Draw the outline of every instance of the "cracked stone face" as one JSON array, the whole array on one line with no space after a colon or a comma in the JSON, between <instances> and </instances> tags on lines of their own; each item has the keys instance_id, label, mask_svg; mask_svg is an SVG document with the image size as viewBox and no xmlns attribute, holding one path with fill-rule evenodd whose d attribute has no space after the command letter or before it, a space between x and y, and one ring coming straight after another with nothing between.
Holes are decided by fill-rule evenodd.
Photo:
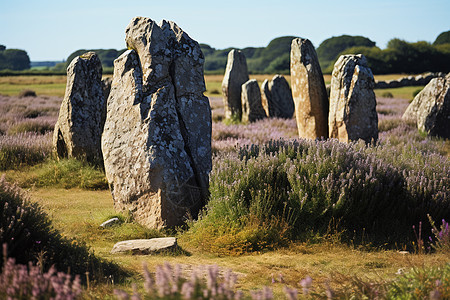
<instances>
[{"instance_id":1,"label":"cracked stone face","mask_svg":"<svg viewBox=\"0 0 450 300\"><path fill-rule=\"evenodd\" d=\"M425 132L430 135L450 139L450 73L445 77L440 77L432 79L418 95L413 100L406 110L402 118L404 120L416 123L419 130Z\"/></svg>"},{"instance_id":2,"label":"cracked stone face","mask_svg":"<svg viewBox=\"0 0 450 300\"><path fill-rule=\"evenodd\" d=\"M196 217L208 198L208 185L211 168L211 112L208 98L203 95L205 88L203 73L204 58L198 43L192 39L172 21L162 21L159 25L148 18L137 17L132 20L126 30L126 44L131 50L127 51L114 62L114 74L107 106L107 115L102 140L102 147L107 178L110 185L116 209L130 211L138 222L151 228L171 227L179 225L189 216Z\"/></svg>"},{"instance_id":3,"label":"cracked stone face","mask_svg":"<svg viewBox=\"0 0 450 300\"><path fill-rule=\"evenodd\" d=\"M93 52L88 52L74 59L70 64L67 70L67 84L64 98L61 105L58 120L55 126L53 140L53 152L59 157L70 157L81 158L96 162L102 159L101 146L101 136L105 119L106 103L103 92L103 85L101 80L102 74L102 68L101 63L97 55Z\"/></svg>"},{"instance_id":4,"label":"cracked stone face","mask_svg":"<svg viewBox=\"0 0 450 300\"><path fill-rule=\"evenodd\" d=\"M290 57L291 82L293 98L295 103L295 111L298 129L300 138L305 138L314 139L323 137L328 138L328 116L329 102L323 77L315 49L311 42L307 39L296 38L292 41Z\"/></svg>"},{"instance_id":5,"label":"cracked stone face","mask_svg":"<svg viewBox=\"0 0 450 300\"><path fill-rule=\"evenodd\" d=\"M271 81L265 80L261 87L262 100L262 104L266 112L268 117L277 118L292 118L294 113L294 104L291 90L287 81L283 76L278 74L273 77Z\"/></svg>"},{"instance_id":6,"label":"cracked stone face","mask_svg":"<svg viewBox=\"0 0 450 300\"><path fill-rule=\"evenodd\" d=\"M368 66L366 58L362 55L342 55L336 62L332 73L330 97L329 124L329 137L338 139L343 142L355 141L361 139L367 142L376 141L378 138L378 118L376 110L376 99L373 90L374 84L374 80L372 72Z\"/></svg>"}]
</instances>

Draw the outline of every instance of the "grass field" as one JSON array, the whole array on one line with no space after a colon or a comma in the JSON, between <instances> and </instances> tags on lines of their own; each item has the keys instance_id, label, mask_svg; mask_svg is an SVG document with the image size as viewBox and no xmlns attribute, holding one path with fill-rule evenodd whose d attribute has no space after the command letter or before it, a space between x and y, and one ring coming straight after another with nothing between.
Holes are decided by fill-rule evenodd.
<instances>
[{"instance_id":1,"label":"grass field","mask_svg":"<svg viewBox=\"0 0 450 300\"><path fill-rule=\"evenodd\" d=\"M86 299L113 298L113 290L117 288L132 293L132 282L142 286L143 280L143 262L153 274L157 266L167 262L181 265L183 272L187 277L196 266L217 265L222 269L232 269L238 276L237 288L246 293L267 286L273 290L275 299L284 299L286 286L302 291L301 280L309 275L313 280L313 288L326 300L326 285L340 295L351 293L363 299L363 290L386 286L398 281L404 273L417 274L417 278L433 287L437 284L428 280L428 268L440 268L450 261L450 251L429 252L417 245L420 239L410 240L408 244L400 243L388 247L376 246L367 241L364 231L351 240L342 238L346 232L331 221L325 234L313 233L308 240L294 240L283 246L239 253L231 251L226 255L222 252L207 251L193 244L190 233L184 229L158 231L145 228L114 211L112 195L107 188L103 171L77 161L51 159L51 132L39 133L25 131L18 134L13 129L22 124L31 131L36 130L29 124L54 127L61 100L55 97L39 97L43 95L64 96L66 76L39 77L35 76L20 76L16 77L0 77L0 94L18 95L23 89L36 90L38 98L0 97L0 150L11 149L0 153L0 160L8 160L1 172L9 182L15 182L28 192L32 201L39 203L52 219L55 227L65 236L86 244L99 257L113 261L128 271L131 275L123 281L91 282L84 295ZM371 149L380 156L386 155L384 147L391 147L395 162L408 168L415 168L417 173L426 167L431 170L447 164L450 153L450 142L427 137L401 121L401 117L414 91L421 87L411 87L376 91L381 144ZM213 113L212 138L213 152L226 160L228 152L236 151L236 146L263 144L270 140L293 139L297 137L296 119L268 119L252 124L227 124L217 121L223 117L223 104L221 96L222 75L207 75L205 81ZM116 242L129 239L160 237L161 236L177 236L181 251L147 256L141 255L114 255L109 253ZM5 155L24 148L33 153L35 146L39 146L39 153L44 153L40 162L18 161L16 166ZM107 229L98 228L100 223L114 216L119 216L125 222ZM434 173L429 184L421 182L410 186L418 186L419 193L428 194L435 184L431 180L439 173ZM271 79L274 75L250 75L261 84L266 79ZM385 75L376 79L384 80L401 77L396 75ZM444 284L446 289L450 289L450 282L446 276ZM381 97L386 92L391 92L394 98ZM432 233L424 233L425 240ZM329 81L330 77L325 76L325 81ZM20 155L28 156L26 151ZM443 178L441 184L449 179Z\"/></svg>"},{"instance_id":2,"label":"grass field","mask_svg":"<svg viewBox=\"0 0 450 300\"><path fill-rule=\"evenodd\" d=\"M66 83L66 76L8 76L4 77L0 77L0 94L15 96L19 95L24 90L28 89L33 90L39 95L43 95L63 97L64 95ZM221 96L222 92L221 83L222 85L223 75L205 75L206 91L206 96ZM396 89L376 90L377 95L387 91L391 92L395 97L399 97L407 99L412 99L412 93L422 87L406 87ZM266 73L261 75L250 75L250 79L256 79L260 86L265 79L271 80L274 76ZM399 74L393 74L389 75L379 75L375 76L375 80L388 80L400 78L405 75ZM325 84L331 83L331 75L324 75ZM290 83L290 75L285 75L286 80Z\"/></svg>"},{"instance_id":3,"label":"grass field","mask_svg":"<svg viewBox=\"0 0 450 300\"><path fill-rule=\"evenodd\" d=\"M307 276L312 276L315 284L320 286L329 281L333 289L338 289L349 283L357 277L362 280L385 281L394 279L400 271L441 265L449 259L448 255L442 254L425 255L402 253L396 250L386 250L367 249L349 246L338 242L338 233L332 233L316 243L295 243L284 249L241 256L218 256L188 248L181 238L179 244L189 255L132 256L128 255L113 255L109 253L115 242L127 237L126 232L131 230L127 224L103 230L97 226L115 214L112 207L113 201L109 191L89 191L77 189L64 189L44 188L46 189L31 189L32 200L41 204L53 219L57 228L67 235L86 242L96 254L114 261L136 274L130 280L137 282L141 281L142 263L146 263L150 270L154 270L156 266L165 262L182 265L186 271L198 266L215 264L225 269L231 269L239 275L238 288L245 291L268 286L274 290L275 299L282 298L284 285L288 285L300 289L299 281ZM96 286L91 292L92 296L100 297L107 290L111 292L114 287L130 290L129 284L116 286ZM133 232L140 232L142 236L153 234L141 229L134 228ZM284 283L279 282L282 275ZM272 277L276 282L272 284Z\"/></svg>"}]
</instances>

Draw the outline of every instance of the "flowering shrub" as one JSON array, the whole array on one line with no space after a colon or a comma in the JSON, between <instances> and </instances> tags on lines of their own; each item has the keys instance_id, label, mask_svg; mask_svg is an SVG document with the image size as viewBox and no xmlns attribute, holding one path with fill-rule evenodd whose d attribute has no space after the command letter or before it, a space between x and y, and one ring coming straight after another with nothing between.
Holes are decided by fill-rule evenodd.
<instances>
[{"instance_id":1,"label":"flowering shrub","mask_svg":"<svg viewBox=\"0 0 450 300\"><path fill-rule=\"evenodd\" d=\"M428 215L429 220L432 227L432 233L434 236L434 241L432 237L429 238L432 245L437 251L445 252L446 253L450 253L450 232L449 223L444 220L446 219L442 219L442 223L440 227L438 228L432 218Z\"/></svg>"},{"instance_id":2,"label":"flowering shrub","mask_svg":"<svg viewBox=\"0 0 450 300\"><path fill-rule=\"evenodd\" d=\"M22 133L12 136L4 135L0 135L0 170L15 169L22 167L24 165L33 165L42 162L51 155L51 141L52 137L51 133L43 135L32 133Z\"/></svg>"},{"instance_id":3,"label":"flowering shrub","mask_svg":"<svg viewBox=\"0 0 450 300\"><path fill-rule=\"evenodd\" d=\"M215 157L210 183L211 199L203 217L191 224L187 240L194 245L208 251L219 252L221 247L227 253L256 250L280 244L290 238L301 238L304 233L312 231L323 234L332 220L339 220L343 231L360 233L365 232L384 242L400 242L412 237L411 225L425 219L427 213L439 219L450 214L447 202L450 197L449 165L444 157L434 154L423 155L414 151L399 153L390 148L367 146L363 143L342 144L334 140L320 141L300 140L292 142L274 141L262 146L254 145L240 149L239 153L226 153Z\"/></svg>"},{"instance_id":4,"label":"flowering shrub","mask_svg":"<svg viewBox=\"0 0 450 300\"><path fill-rule=\"evenodd\" d=\"M46 273L42 273L39 267L35 266L30 263L28 266L24 265L16 264L14 258L8 258L0 275L0 298L11 299L75 299L83 293L79 276L76 276L73 281L70 275L61 272L57 272L55 268L51 267Z\"/></svg>"},{"instance_id":5,"label":"flowering shrub","mask_svg":"<svg viewBox=\"0 0 450 300\"><path fill-rule=\"evenodd\" d=\"M450 263L438 267L424 268L414 268L392 280L368 281L358 277L350 277L346 275L335 273L332 278L322 281L314 280L309 275L296 285L302 289L285 285L281 278L279 282L272 280L272 284L284 284L283 291L287 300L291 300L307 298L305 299L448 299L450 295ZM237 275L230 270L222 273L216 265L195 269L183 276L181 266L166 264L157 266L155 274L151 274L144 264L144 293L140 293L137 285L133 284L133 294L131 295L122 290L114 290L115 297L122 299L142 299L235 299L253 299L257 300L274 299L273 290L267 286L246 293L236 289Z\"/></svg>"},{"instance_id":6,"label":"flowering shrub","mask_svg":"<svg viewBox=\"0 0 450 300\"><path fill-rule=\"evenodd\" d=\"M83 274L89 271L93 280L103 280L104 276L114 275L118 277L126 275L117 265L103 260L93 255L86 246L75 241L63 238L58 231L53 228L51 221L47 215L40 207L37 203L29 201L26 195L17 187L6 182L3 176L0 180L0 245L6 244L7 250L6 256L1 255L0 256L0 267L4 262L5 258L7 256L13 258L20 264L36 263L38 261L43 269L48 269L52 264L59 270L69 270L73 274Z\"/></svg>"}]
</instances>

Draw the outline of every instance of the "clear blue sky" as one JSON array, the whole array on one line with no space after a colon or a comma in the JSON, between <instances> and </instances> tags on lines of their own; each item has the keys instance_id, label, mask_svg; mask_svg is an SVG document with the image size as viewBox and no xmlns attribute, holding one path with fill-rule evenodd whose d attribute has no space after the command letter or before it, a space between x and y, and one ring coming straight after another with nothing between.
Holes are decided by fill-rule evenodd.
<instances>
[{"instance_id":1,"label":"clear blue sky","mask_svg":"<svg viewBox=\"0 0 450 300\"><path fill-rule=\"evenodd\" d=\"M265 46L274 38L287 35L299 36L310 39L317 48L324 39L344 34L365 36L376 42L379 47L384 48L390 39L396 37L411 42L422 40L433 42L439 33L450 30L450 0L339 0L331 1L311 0L307 1L261 0L256 1L236 0L211 1L203 0L89 0L0 0L0 43L9 48L23 49L27 51L32 61L53 60L61 60L66 58L74 51L80 49L110 48L125 49L124 30L134 16L146 16L158 22L162 19L173 20L194 39L201 43L206 43L217 49L232 47Z\"/></svg>"}]
</instances>

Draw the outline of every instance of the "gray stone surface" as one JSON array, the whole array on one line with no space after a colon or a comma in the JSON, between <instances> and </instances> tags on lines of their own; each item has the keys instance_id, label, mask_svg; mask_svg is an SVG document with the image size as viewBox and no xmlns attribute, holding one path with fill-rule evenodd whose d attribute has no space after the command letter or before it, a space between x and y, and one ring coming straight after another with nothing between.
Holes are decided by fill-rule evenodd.
<instances>
[{"instance_id":1,"label":"gray stone surface","mask_svg":"<svg viewBox=\"0 0 450 300\"><path fill-rule=\"evenodd\" d=\"M103 93L103 89L101 80L102 74L102 67L98 56L93 52L89 52L73 59L67 70L67 82L65 94L60 110L58 120L55 126L53 138L53 152L59 157L72 157L85 159L96 162L102 159L101 148L101 136L105 119L106 103Z\"/></svg>"},{"instance_id":2,"label":"gray stone surface","mask_svg":"<svg viewBox=\"0 0 450 300\"><path fill-rule=\"evenodd\" d=\"M177 239L173 237L166 237L164 238L143 239L131 240L123 241L116 243L111 251L112 254L119 254L123 253L146 255L151 254L155 254L164 251L172 251L178 248Z\"/></svg>"},{"instance_id":3,"label":"gray stone surface","mask_svg":"<svg viewBox=\"0 0 450 300\"><path fill-rule=\"evenodd\" d=\"M311 139L322 138L328 138L328 115L329 105L327 93L323 77L315 49L311 42L307 39L296 38L292 42L291 46L290 61L291 83L298 129L300 138L307 138Z\"/></svg>"},{"instance_id":4,"label":"gray stone surface","mask_svg":"<svg viewBox=\"0 0 450 300\"><path fill-rule=\"evenodd\" d=\"M271 94L269 88L269 80L265 79L262 84L261 87L261 99L262 105L266 113L266 116L270 117L269 104L272 100L271 99Z\"/></svg>"},{"instance_id":5,"label":"gray stone surface","mask_svg":"<svg viewBox=\"0 0 450 300\"><path fill-rule=\"evenodd\" d=\"M275 75L272 80L267 82L263 82L261 93L265 95L261 97L265 100L263 100L263 107L267 105L268 116L276 118L292 118L294 113L294 104L291 90L288 83L285 78L281 75Z\"/></svg>"},{"instance_id":6,"label":"gray stone surface","mask_svg":"<svg viewBox=\"0 0 450 300\"><path fill-rule=\"evenodd\" d=\"M234 50L234 49L229 52L228 57L225 74L222 83L222 89L225 113L225 118L230 119L234 117L240 120L242 115L241 90L242 85L249 80L246 59L244 53L239 50Z\"/></svg>"},{"instance_id":7,"label":"gray stone surface","mask_svg":"<svg viewBox=\"0 0 450 300\"><path fill-rule=\"evenodd\" d=\"M106 99L110 96L109 95L111 89L112 81L112 77L107 77L104 79L102 79L102 86L105 100Z\"/></svg>"},{"instance_id":8,"label":"gray stone surface","mask_svg":"<svg viewBox=\"0 0 450 300\"><path fill-rule=\"evenodd\" d=\"M102 146L106 174L114 200L116 210L130 211L136 221L151 228L171 227L180 225L189 216L195 217L206 202L208 195L209 173L211 169L211 112L208 98L203 95L205 88L203 73L203 55L197 42L193 40L174 23L165 21L158 24L147 18L138 17L132 20L126 30L126 41L129 49L115 61L113 81L107 107L107 117L102 138Z\"/></svg>"},{"instance_id":9,"label":"gray stone surface","mask_svg":"<svg viewBox=\"0 0 450 300\"><path fill-rule=\"evenodd\" d=\"M331 138L336 138L343 142L355 141L361 139L367 142L376 141L378 138L378 118L376 110L376 99L373 91L374 81L373 75L370 69L367 65L367 59L362 55L341 55L334 66L331 82L329 121L329 130Z\"/></svg>"},{"instance_id":10,"label":"gray stone surface","mask_svg":"<svg viewBox=\"0 0 450 300\"><path fill-rule=\"evenodd\" d=\"M406 110L402 118L406 121L410 121L417 124L418 129L430 135L450 139L450 73L445 77L439 77L431 80L425 87L413 100Z\"/></svg>"},{"instance_id":11,"label":"gray stone surface","mask_svg":"<svg viewBox=\"0 0 450 300\"><path fill-rule=\"evenodd\" d=\"M242 122L254 122L261 119L266 118L266 114L261 102L261 95L259 86L256 80L254 79L248 81L242 85L242 94L241 98L242 102Z\"/></svg>"}]
</instances>

